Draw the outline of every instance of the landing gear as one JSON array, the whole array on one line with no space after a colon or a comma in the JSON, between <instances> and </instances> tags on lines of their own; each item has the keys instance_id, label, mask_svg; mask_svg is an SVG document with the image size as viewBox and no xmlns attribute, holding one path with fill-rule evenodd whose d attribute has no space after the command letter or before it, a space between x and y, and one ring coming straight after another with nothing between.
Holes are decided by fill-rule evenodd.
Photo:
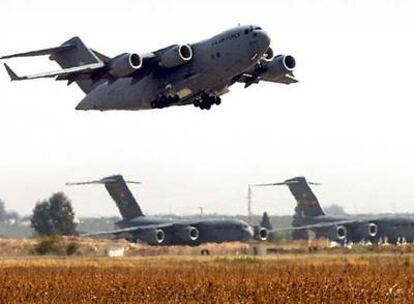
<instances>
[{"instance_id":1,"label":"landing gear","mask_svg":"<svg viewBox=\"0 0 414 304\"><path fill-rule=\"evenodd\" d=\"M209 256L210 255L210 251L207 249L203 249L200 251L201 255L205 256Z\"/></svg>"},{"instance_id":2,"label":"landing gear","mask_svg":"<svg viewBox=\"0 0 414 304\"><path fill-rule=\"evenodd\" d=\"M160 109L166 107L168 107L175 103L179 102L180 98L178 95L175 95L171 96L163 96L158 99L151 102L151 107Z\"/></svg>"},{"instance_id":3,"label":"landing gear","mask_svg":"<svg viewBox=\"0 0 414 304\"><path fill-rule=\"evenodd\" d=\"M220 105L221 103L221 98L218 96L214 96L204 95L200 98L202 99L196 99L194 102L194 106L197 107L198 107L203 110L205 109L208 110L210 109L212 105L217 104L215 105Z\"/></svg>"}]
</instances>

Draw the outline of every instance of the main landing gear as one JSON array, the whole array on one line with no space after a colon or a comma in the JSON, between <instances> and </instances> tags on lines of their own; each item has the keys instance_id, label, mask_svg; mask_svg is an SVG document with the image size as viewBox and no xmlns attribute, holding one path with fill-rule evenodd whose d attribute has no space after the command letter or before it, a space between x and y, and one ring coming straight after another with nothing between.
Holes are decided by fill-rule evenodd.
<instances>
[{"instance_id":1,"label":"main landing gear","mask_svg":"<svg viewBox=\"0 0 414 304\"><path fill-rule=\"evenodd\" d=\"M199 107L200 109L205 110L203 109L209 110L213 104L220 105L221 103L221 98L218 96L214 96L204 95L200 98L202 99L197 99L194 101L194 105L195 107Z\"/></svg>"},{"instance_id":2,"label":"main landing gear","mask_svg":"<svg viewBox=\"0 0 414 304\"><path fill-rule=\"evenodd\" d=\"M158 99L151 102L151 107L160 109L166 107L167 107L175 103L179 102L180 99L178 95L175 95L171 96L163 96Z\"/></svg>"}]
</instances>

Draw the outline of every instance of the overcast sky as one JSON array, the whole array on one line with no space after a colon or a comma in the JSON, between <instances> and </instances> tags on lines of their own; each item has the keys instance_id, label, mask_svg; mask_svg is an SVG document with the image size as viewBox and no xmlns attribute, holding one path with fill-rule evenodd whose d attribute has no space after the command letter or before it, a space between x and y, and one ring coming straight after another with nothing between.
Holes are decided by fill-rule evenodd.
<instances>
[{"instance_id":1,"label":"overcast sky","mask_svg":"<svg viewBox=\"0 0 414 304\"><path fill-rule=\"evenodd\" d=\"M314 190L323 205L340 204L349 212L414 212L414 143L413 96L414 46L413 42L414 6L412 1L309 0L263 1L76 1L27 1L1 0L0 5L0 55L55 46L75 35L80 36L88 46L110 56L126 52L146 53L171 44L196 42L239 24L259 24L271 35L274 52L295 55L297 62L296 76L302 82L290 86L262 83L243 90L241 85L233 86L219 107L214 106L211 111L201 111L191 106L139 112L80 112L73 109L84 96L79 87L48 79L10 83L5 70L0 71L0 196L9 208L29 215L37 200L45 198L55 191L63 191L71 198L77 215L117 215L118 211L103 186L65 187L64 182L94 179L117 173L144 183L132 189L146 213L195 213L202 205L207 213L246 214L247 185L251 183L280 181L300 174L323 185ZM260 213L266 210L273 214L293 214L294 202L287 188L254 189L253 212ZM58 66L44 58L10 59L9 64L20 74L56 70Z\"/></svg>"}]
</instances>

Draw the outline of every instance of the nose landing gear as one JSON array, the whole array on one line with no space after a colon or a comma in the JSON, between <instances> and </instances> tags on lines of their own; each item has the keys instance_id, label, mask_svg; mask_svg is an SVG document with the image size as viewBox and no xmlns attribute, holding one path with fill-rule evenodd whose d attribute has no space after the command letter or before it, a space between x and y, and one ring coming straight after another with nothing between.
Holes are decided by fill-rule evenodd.
<instances>
[{"instance_id":1,"label":"nose landing gear","mask_svg":"<svg viewBox=\"0 0 414 304\"><path fill-rule=\"evenodd\" d=\"M220 105L221 103L221 98L218 96L214 96L204 95L200 98L202 99L196 99L194 102L194 106L197 107L198 107L203 110L205 109L208 110L210 109L212 105L217 104L215 105Z\"/></svg>"}]
</instances>

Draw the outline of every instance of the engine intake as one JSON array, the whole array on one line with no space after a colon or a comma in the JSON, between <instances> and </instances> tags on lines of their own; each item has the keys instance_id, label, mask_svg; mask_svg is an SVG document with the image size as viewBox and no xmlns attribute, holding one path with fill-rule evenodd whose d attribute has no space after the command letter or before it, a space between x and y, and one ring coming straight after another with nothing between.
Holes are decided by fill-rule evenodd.
<instances>
[{"instance_id":1,"label":"engine intake","mask_svg":"<svg viewBox=\"0 0 414 304\"><path fill-rule=\"evenodd\" d=\"M338 240L344 240L347 236L347 230L345 226L341 225L340 225L336 227L336 236Z\"/></svg>"},{"instance_id":2,"label":"engine intake","mask_svg":"<svg viewBox=\"0 0 414 304\"><path fill-rule=\"evenodd\" d=\"M191 226L187 226L187 227L182 228L175 231L175 234L179 237L184 240L189 240L194 241L198 240L200 233L199 235L199 230L195 227Z\"/></svg>"},{"instance_id":3,"label":"engine intake","mask_svg":"<svg viewBox=\"0 0 414 304\"><path fill-rule=\"evenodd\" d=\"M358 224L358 225L355 230L356 230L357 235L357 239L360 241L361 240L369 240L376 237L378 233L378 226L376 223L370 222L368 223Z\"/></svg>"},{"instance_id":4,"label":"engine intake","mask_svg":"<svg viewBox=\"0 0 414 304\"><path fill-rule=\"evenodd\" d=\"M289 55L279 55L270 60L265 59L265 63L264 67L266 71L262 73L261 78L267 80L273 81L287 74L292 72L296 66L296 61L293 56Z\"/></svg>"},{"instance_id":5,"label":"engine intake","mask_svg":"<svg viewBox=\"0 0 414 304\"><path fill-rule=\"evenodd\" d=\"M373 223L369 223L368 226L368 233L370 237L374 237L376 236L378 232L378 228L377 224Z\"/></svg>"},{"instance_id":6,"label":"engine intake","mask_svg":"<svg viewBox=\"0 0 414 304\"><path fill-rule=\"evenodd\" d=\"M183 64L191 60L193 56L193 52L191 46L187 44L183 44L185 45L178 45L172 48L161 55L159 65L166 68L170 68L178 66Z\"/></svg>"},{"instance_id":7,"label":"engine intake","mask_svg":"<svg viewBox=\"0 0 414 304\"><path fill-rule=\"evenodd\" d=\"M255 226L254 229L255 238L262 241L266 241L268 237L268 230L266 228L262 227Z\"/></svg>"},{"instance_id":8,"label":"engine intake","mask_svg":"<svg viewBox=\"0 0 414 304\"><path fill-rule=\"evenodd\" d=\"M142 59L139 54L133 53L126 53L118 56L111 60L109 64L109 69L110 67L109 73L114 76L119 77L123 77L128 76L140 68L141 68L142 64Z\"/></svg>"},{"instance_id":9,"label":"engine intake","mask_svg":"<svg viewBox=\"0 0 414 304\"><path fill-rule=\"evenodd\" d=\"M147 243L151 245L159 245L165 242L165 234L163 230L161 229L154 229L143 233L140 237L140 239Z\"/></svg>"}]
</instances>

